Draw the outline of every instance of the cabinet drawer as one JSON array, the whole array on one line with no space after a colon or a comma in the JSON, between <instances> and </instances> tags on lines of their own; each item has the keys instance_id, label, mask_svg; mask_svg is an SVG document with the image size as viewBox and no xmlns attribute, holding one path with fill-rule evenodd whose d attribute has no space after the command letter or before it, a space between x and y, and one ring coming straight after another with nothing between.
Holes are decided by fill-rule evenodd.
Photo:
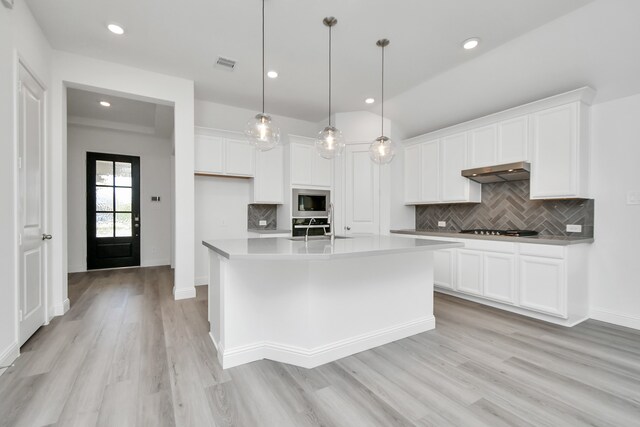
<instances>
[{"instance_id":1,"label":"cabinet drawer","mask_svg":"<svg viewBox=\"0 0 640 427\"><path fill-rule=\"evenodd\" d=\"M565 247L561 246L530 244L520 243L520 254L525 255L536 256L541 257L563 259L565 256Z\"/></svg>"},{"instance_id":2,"label":"cabinet drawer","mask_svg":"<svg viewBox=\"0 0 640 427\"><path fill-rule=\"evenodd\" d=\"M470 239L460 239L465 244L465 248L470 249L476 250L496 252L513 254L515 253L516 245L515 243L507 242L502 242L482 240Z\"/></svg>"}]
</instances>

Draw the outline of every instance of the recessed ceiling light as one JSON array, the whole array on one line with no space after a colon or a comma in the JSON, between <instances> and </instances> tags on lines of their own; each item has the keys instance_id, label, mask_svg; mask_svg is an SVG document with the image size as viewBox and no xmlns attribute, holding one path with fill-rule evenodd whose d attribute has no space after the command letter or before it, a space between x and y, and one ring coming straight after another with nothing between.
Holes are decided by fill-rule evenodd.
<instances>
[{"instance_id":1,"label":"recessed ceiling light","mask_svg":"<svg viewBox=\"0 0 640 427\"><path fill-rule=\"evenodd\" d=\"M469 38L463 42L463 48L467 50L473 49L477 47L479 45L480 39L478 38Z\"/></svg>"},{"instance_id":2,"label":"recessed ceiling light","mask_svg":"<svg viewBox=\"0 0 640 427\"><path fill-rule=\"evenodd\" d=\"M107 101L100 101L99 104L104 107L110 107L111 105L111 103Z\"/></svg>"},{"instance_id":3,"label":"recessed ceiling light","mask_svg":"<svg viewBox=\"0 0 640 427\"><path fill-rule=\"evenodd\" d=\"M375 101L375 99L373 98L367 98L366 100L365 98L365 103L369 104L373 104Z\"/></svg>"},{"instance_id":4,"label":"recessed ceiling light","mask_svg":"<svg viewBox=\"0 0 640 427\"><path fill-rule=\"evenodd\" d=\"M278 77L278 72L271 70L272 71L268 71L267 74L268 77L274 79Z\"/></svg>"},{"instance_id":5,"label":"recessed ceiling light","mask_svg":"<svg viewBox=\"0 0 640 427\"><path fill-rule=\"evenodd\" d=\"M107 26L108 30L117 35L123 35L124 33L124 29L120 25L114 24L112 23Z\"/></svg>"}]
</instances>

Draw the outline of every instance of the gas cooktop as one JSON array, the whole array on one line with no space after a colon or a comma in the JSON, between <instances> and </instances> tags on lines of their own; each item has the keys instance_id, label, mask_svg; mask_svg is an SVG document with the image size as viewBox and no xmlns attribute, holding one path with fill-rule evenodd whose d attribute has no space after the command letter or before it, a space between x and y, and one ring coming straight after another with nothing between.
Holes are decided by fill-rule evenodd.
<instances>
[{"instance_id":1,"label":"gas cooktop","mask_svg":"<svg viewBox=\"0 0 640 427\"><path fill-rule=\"evenodd\" d=\"M534 236L538 235L538 231L528 230L506 230L484 229L471 229L459 231L462 234L488 235L490 236L506 236L515 237Z\"/></svg>"}]
</instances>

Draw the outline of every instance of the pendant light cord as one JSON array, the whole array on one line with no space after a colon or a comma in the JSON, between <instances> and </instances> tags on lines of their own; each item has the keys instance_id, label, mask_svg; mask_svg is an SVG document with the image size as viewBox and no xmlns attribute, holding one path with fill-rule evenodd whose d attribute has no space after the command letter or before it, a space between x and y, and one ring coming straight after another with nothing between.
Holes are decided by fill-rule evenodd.
<instances>
[{"instance_id":1,"label":"pendant light cord","mask_svg":"<svg viewBox=\"0 0 640 427\"><path fill-rule=\"evenodd\" d=\"M331 126L331 114L332 92L332 26L329 26L329 62L328 60L329 68L329 92L328 96L329 106L329 118L328 116L329 123L330 128Z\"/></svg>"},{"instance_id":2,"label":"pendant light cord","mask_svg":"<svg viewBox=\"0 0 640 427\"><path fill-rule=\"evenodd\" d=\"M384 52L385 48L383 44L382 49L382 62L381 83L381 116L382 120L381 121L381 136L384 136L384 65L385 61Z\"/></svg>"},{"instance_id":3,"label":"pendant light cord","mask_svg":"<svg viewBox=\"0 0 640 427\"><path fill-rule=\"evenodd\" d=\"M262 114L265 115L265 0L262 0Z\"/></svg>"}]
</instances>

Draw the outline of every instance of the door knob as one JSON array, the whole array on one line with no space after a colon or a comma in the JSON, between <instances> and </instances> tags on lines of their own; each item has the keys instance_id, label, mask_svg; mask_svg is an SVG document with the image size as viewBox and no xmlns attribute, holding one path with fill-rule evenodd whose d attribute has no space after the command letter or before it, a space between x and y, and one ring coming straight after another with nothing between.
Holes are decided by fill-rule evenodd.
<instances>
[{"instance_id":1,"label":"door knob","mask_svg":"<svg viewBox=\"0 0 640 427\"><path fill-rule=\"evenodd\" d=\"M42 234L42 240L50 240L52 239L52 235L48 234Z\"/></svg>"},{"instance_id":2,"label":"door knob","mask_svg":"<svg viewBox=\"0 0 640 427\"><path fill-rule=\"evenodd\" d=\"M349 226L345 226L345 230L349 231L350 229L351 231L351 227Z\"/></svg>"}]
</instances>

